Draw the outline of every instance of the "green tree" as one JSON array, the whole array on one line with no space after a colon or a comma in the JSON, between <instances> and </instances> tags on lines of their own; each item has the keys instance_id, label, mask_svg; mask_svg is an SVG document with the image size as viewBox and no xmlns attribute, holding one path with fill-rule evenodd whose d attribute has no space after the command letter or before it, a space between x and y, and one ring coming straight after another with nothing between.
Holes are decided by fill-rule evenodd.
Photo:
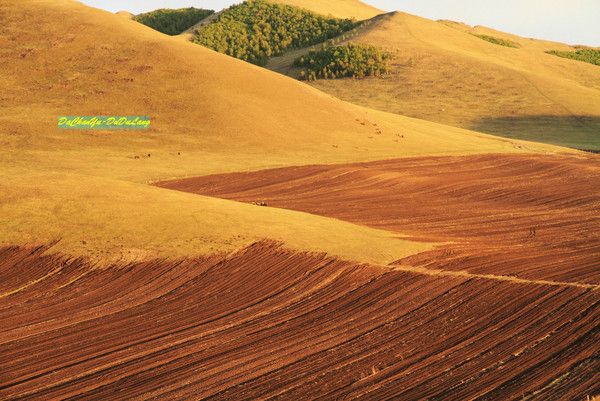
<instances>
[{"instance_id":1,"label":"green tree","mask_svg":"<svg viewBox=\"0 0 600 401\"><path fill-rule=\"evenodd\" d=\"M305 47L323 42L354 28L358 23L349 19L341 19L324 17L299 8L280 4L273 4L263 0L249 0L233 6L221 13L215 21L197 30L193 41L217 51L260 65L265 65L270 57L280 55L288 49Z\"/></svg>"},{"instance_id":2,"label":"green tree","mask_svg":"<svg viewBox=\"0 0 600 401\"><path fill-rule=\"evenodd\" d=\"M135 16L135 20L156 30L169 35L178 35L196 24L203 19L214 13L214 11L210 10L192 8L172 9L160 9Z\"/></svg>"},{"instance_id":3,"label":"green tree","mask_svg":"<svg viewBox=\"0 0 600 401\"><path fill-rule=\"evenodd\" d=\"M373 46L367 46L350 43L342 46L331 47L318 50L312 50L305 56L301 56L294 61L294 66L302 68L299 74L299 78L303 80L330 79L349 77L358 78L363 78L367 76L378 76L386 74L389 70L389 61L392 55Z\"/></svg>"},{"instance_id":4,"label":"green tree","mask_svg":"<svg viewBox=\"0 0 600 401\"><path fill-rule=\"evenodd\" d=\"M581 61L600 66L600 49L586 48L582 48L575 51L548 51L547 53L555 55L561 57Z\"/></svg>"}]
</instances>

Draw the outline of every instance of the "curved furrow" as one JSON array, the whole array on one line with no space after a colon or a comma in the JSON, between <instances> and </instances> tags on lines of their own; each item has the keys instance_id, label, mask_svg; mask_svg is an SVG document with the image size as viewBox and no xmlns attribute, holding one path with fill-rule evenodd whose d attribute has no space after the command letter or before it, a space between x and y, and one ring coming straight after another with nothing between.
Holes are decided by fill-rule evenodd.
<instances>
[{"instance_id":1,"label":"curved furrow","mask_svg":"<svg viewBox=\"0 0 600 401\"><path fill-rule=\"evenodd\" d=\"M575 286L547 285L463 276L431 275L339 261L322 254L292 252L273 242L260 242L232 254L187 261L158 261L100 268L56 255L37 254L43 263L90 273L81 276L85 286L67 285L53 292L70 305L68 324L53 324L59 316L56 304L42 296L33 297L28 308L39 304L54 318L30 326L26 335L4 342L1 354L0 395L2 399L124 399L147 398L180 399L336 398L409 399L428 397L446 399L548 393L557 389L546 381L568 376L573 388L594 388L583 366L592 366L597 349L600 292ZM0 300L3 310L27 308L17 292ZM115 279L115 290L101 303L96 294ZM49 289L34 276L28 291ZM24 249L4 248L2 254L23 254ZM5 260L23 263L21 258L8 256ZM129 284L130 298L125 295L123 282ZM44 276L48 270L41 268L37 273Z\"/></svg>"},{"instance_id":2,"label":"curved furrow","mask_svg":"<svg viewBox=\"0 0 600 401\"><path fill-rule=\"evenodd\" d=\"M451 244L446 246L398 261L398 263L441 270L464 270L472 273L514 276L526 279L595 284L600 283L600 161L596 155L586 155L485 155L453 157L425 157L343 165L298 167L193 178L159 183L160 187L248 202L262 202L270 206L297 210L344 220L396 232L414 239Z\"/></svg>"}]
</instances>

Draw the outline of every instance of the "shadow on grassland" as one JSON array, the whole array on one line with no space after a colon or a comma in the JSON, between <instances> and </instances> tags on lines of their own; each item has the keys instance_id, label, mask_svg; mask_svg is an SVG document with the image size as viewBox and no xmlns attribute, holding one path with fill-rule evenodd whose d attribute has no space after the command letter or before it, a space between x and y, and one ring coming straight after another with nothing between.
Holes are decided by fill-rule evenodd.
<instances>
[{"instance_id":1,"label":"shadow on grassland","mask_svg":"<svg viewBox=\"0 0 600 401\"><path fill-rule=\"evenodd\" d=\"M528 140L564 146L584 150L596 152L600 152L600 116L561 116L539 115L540 116L488 118L482 119L472 125L470 129L505 137Z\"/></svg>"}]
</instances>

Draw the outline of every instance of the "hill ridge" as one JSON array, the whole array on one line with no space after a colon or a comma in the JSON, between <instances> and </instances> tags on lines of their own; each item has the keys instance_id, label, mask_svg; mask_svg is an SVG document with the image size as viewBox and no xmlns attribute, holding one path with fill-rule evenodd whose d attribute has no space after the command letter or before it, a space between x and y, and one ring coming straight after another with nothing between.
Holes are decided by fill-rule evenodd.
<instances>
[{"instance_id":1,"label":"hill ridge","mask_svg":"<svg viewBox=\"0 0 600 401\"><path fill-rule=\"evenodd\" d=\"M0 192L4 194L3 212L0 216L0 242L4 244L62 239L56 249L97 259L134 258L160 254L203 254L213 249L230 250L264 237L285 241L297 247L328 252L355 260L388 261L425 246L417 243L390 240L389 233L322 218L177 193L147 186L148 182L170 178L259 169L282 166L373 160L423 154L569 152L565 149L505 139L366 109L340 101L306 84L158 32L133 21L68 0L11 0L0 5L0 14L6 22L0 40L12 45L0 47L3 57L12 61L0 73L5 107L0 108L1 173ZM140 132L113 132L65 131L57 129L56 115L97 115L151 115L151 130ZM368 253L350 244L354 241L372 244ZM329 225L340 234L334 237L319 230ZM24 17L36 25L34 32L19 22ZM30 74L43 64L46 74ZM139 204L149 202L141 214ZM92 46L99 36L104 43ZM355 240L339 241L345 235Z\"/></svg>"},{"instance_id":2,"label":"hill ridge","mask_svg":"<svg viewBox=\"0 0 600 401\"><path fill-rule=\"evenodd\" d=\"M349 102L394 113L509 137L536 140L584 149L600 149L600 139L597 134L600 129L600 77L597 66L546 54L551 49L574 49L569 46L497 33L486 28L462 29L402 12L392 12L379 17L351 39L355 43L377 46L397 54L391 73L385 79L345 80L322 80L311 83L314 87ZM478 38L473 33L500 37L520 43L517 49L500 46ZM278 65L278 71L290 71L283 66Z\"/></svg>"},{"instance_id":3,"label":"hill ridge","mask_svg":"<svg viewBox=\"0 0 600 401\"><path fill-rule=\"evenodd\" d=\"M353 18L360 20L371 18L385 12L360 0L321 0L317 1L309 0L270 0L274 2L286 4L310 10L319 14L326 15L331 15L340 18Z\"/></svg>"}]
</instances>

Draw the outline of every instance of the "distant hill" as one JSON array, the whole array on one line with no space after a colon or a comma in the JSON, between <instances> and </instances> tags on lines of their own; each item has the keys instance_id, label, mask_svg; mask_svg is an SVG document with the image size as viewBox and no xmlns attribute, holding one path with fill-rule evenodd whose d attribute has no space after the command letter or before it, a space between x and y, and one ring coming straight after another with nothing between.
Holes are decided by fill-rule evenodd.
<instances>
[{"instance_id":1,"label":"distant hill","mask_svg":"<svg viewBox=\"0 0 600 401\"><path fill-rule=\"evenodd\" d=\"M273 2L292 5L297 7L304 8L323 15L329 15L340 18L353 18L360 20L371 18L384 12L359 0L277 0L273 0Z\"/></svg>"},{"instance_id":2,"label":"distant hill","mask_svg":"<svg viewBox=\"0 0 600 401\"><path fill-rule=\"evenodd\" d=\"M479 26L475 27L452 21L434 21L399 12L376 14L380 11L357 1L277 1L293 7L279 7L268 1L260 0L234 6L201 26L194 41L218 51L297 78L349 75L327 72L327 65L313 72L307 67L302 69L294 67L294 62L326 43L330 46L351 43L375 47L393 55L386 75L382 78L319 80L311 83L314 87L347 101L380 110L504 136L538 141L594 151L600 150L600 74L597 66L579 61L596 62L596 51L543 40L528 39ZM346 20L332 17L349 16L354 17L374 16L353 26ZM356 60L344 60L348 65Z\"/></svg>"},{"instance_id":3,"label":"distant hill","mask_svg":"<svg viewBox=\"0 0 600 401\"><path fill-rule=\"evenodd\" d=\"M136 16L135 15L127 11L120 11L115 13L117 15L125 18L132 19Z\"/></svg>"},{"instance_id":4,"label":"distant hill","mask_svg":"<svg viewBox=\"0 0 600 401\"><path fill-rule=\"evenodd\" d=\"M585 149L600 149L600 70L594 65L558 57L545 53L551 51L574 51L578 48L555 42L528 39L483 27L474 27L450 21L434 21L399 12L377 16L348 39L354 42L382 47L396 55L390 74L384 78L329 80L320 80L311 84L315 87L347 101L390 112L511 137L529 139ZM267 67L297 77L297 72L288 68L301 51L272 60ZM321 2L305 0L302 5L315 11L321 10ZM290 4L298 2L281 0Z\"/></svg>"}]
</instances>

